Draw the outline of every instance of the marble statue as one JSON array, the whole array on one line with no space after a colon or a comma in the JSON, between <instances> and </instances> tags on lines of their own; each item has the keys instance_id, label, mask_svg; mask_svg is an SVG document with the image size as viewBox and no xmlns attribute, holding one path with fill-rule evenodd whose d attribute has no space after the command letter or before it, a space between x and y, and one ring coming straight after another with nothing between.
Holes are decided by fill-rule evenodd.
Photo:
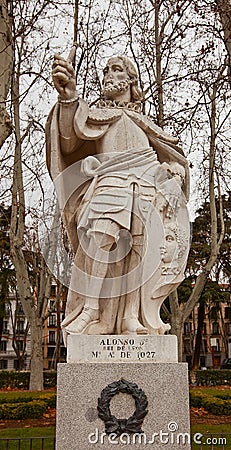
<instances>
[{"instance_id":1,"label":"marble statue","mask_svg":"<svg viewBox=\"0 0 231 450\"><path fill-rule=\"evenodd\" d=\"M160 309L164 300L183 280L189 245L189 224L186 205L189 189L188 163L176 139L154 124L141 110L143 100L138 85L138 77L135 67L126 56L111 57L103 70L102 99L92 108L77 94L74 70L72 64L73 48L67 60L55 54L52 73L54 85L59 94L58 101L50 113L46 128L47 150L47 163L50 174L57 188L63 219L70 242L75 253L75 258L67 300L66 315L62 325L64 334L164 334L171 327L160 319Z\"/></svg>"}]
</instances>

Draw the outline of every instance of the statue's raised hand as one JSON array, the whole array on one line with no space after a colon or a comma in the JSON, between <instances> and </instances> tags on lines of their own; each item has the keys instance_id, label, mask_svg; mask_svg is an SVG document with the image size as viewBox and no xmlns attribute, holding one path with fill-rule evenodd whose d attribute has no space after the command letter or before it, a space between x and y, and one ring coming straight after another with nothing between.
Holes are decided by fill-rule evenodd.
<instances>
[{"instance_id":1,"label":"statue's raised hand","mask_svg":"<svg viewBox=\"0 0 231 450\"><path fill-rule=\"evenodd\" d=\"M52 76L55 87L59 94L61 99L65 100L69 100L73 99L77 96L76 89L75 71L74 70L72 64L76 51L76 46L73 46L67 59L66 60L58 54L54 54L54 61L52 67Z\"/></svg>"}]
</instances>

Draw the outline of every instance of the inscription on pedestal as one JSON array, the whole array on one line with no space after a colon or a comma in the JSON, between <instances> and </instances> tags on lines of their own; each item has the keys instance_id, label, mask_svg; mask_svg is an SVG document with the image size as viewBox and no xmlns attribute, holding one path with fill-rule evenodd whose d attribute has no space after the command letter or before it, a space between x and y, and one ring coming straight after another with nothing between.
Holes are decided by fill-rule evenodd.
<instances>
[{"instance_id":1,"label":"inscription on pedestal","mask_svg":"<svg viewBox=\"0 0 231 450\"><path fill-rule=\"evenodd\" d=\"M115 361L126 362L142 361L149 362L177 362L177 347L176 336L167 335L165 336L124 336L120 335L114 336L98 336L76 335L69 335L67 342L67 362L111 362Z\"/></svg>"}]
</instances>

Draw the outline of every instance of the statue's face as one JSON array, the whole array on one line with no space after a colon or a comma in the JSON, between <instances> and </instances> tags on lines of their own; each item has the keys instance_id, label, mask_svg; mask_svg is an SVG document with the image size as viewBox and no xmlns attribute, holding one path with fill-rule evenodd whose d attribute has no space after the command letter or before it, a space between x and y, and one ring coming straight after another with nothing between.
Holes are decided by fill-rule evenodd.
<instances>
[{"instance_id":1,"label":"statue's face","mask_svg":"<svg viewBox=\"0 0 231 450\"><path fill-rule=\"evenodd\" d=\"M116 99L120 95L130 90L130 83L129 85L130 78L125 67L124 67L123 63L120 59L115 57L110 59L109 60L103 72L104 73L103 84L103 94L106 99Z\"/></svg>"},{"instance_id":2,"label":"statue's face","mask_svg":"<svg viewBox=\"0 0 231 450\"><path fill-rule=\"evenodd\" d=\"M176 259L177 255L176 250L177 252L178 245L175 233L171 229L167 228L166 227L165 234L165 239L164 243L165 244L160 247L161 259L164 263L169 263L173 261L173 259Z\"/></svg>"}]
</instances>

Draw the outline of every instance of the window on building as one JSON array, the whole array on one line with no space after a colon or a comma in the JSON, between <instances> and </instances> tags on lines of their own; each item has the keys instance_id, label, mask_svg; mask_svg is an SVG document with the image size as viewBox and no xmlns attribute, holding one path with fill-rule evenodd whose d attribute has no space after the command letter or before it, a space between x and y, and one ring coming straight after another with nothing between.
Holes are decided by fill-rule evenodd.
<instances>
[{"instance_id":1,"label":"window on building","mask_svg":"<svg viewBox=\"0 0 231 450\"><path fill-rule=\"evenodd\" d=\"M6 316L10 315L10 305L7 303L5 303L4 310L5 308L4 315Z\"/></svg>"},{"instance_id":2,"label":"window on building","mask_svg":"<svg viewBox=\"0 0 231 450\"><path fill-rule=\"evenodd\" d=\"M212 334L214 335L218 335L219 333L219 323L217 322L213 322L212 325Z\"/></svg>"},{"instance_id":3,"label":"window on building","mask_svg":"<svg viewBox=\"0 0 231 450\"><path fill-rule=\"evenodd\" d=\"M220 352L220 341L217 337L216 342L216 346L214 346L214 351L216 352Z\"/></svg>"},{"instance_id":4,"label":"window on building","mask_svg":"<svg viewBox=\"0 0 231 450\"><path fill-rule=\"evenodd\" d=\"M24 311L21 303L18 304L17 313L19 315L24 315Z\"/></svg>"},{"instance_id":5,"label":"window on building","mask_svg":"<svg viewBox=\"0 0 231 450\"><path fill-rule=\"evenodd\" d=\"M184 325L184 333L187 334L191 333L192 327L192 323L190 322L185 322Z\"/></svg>"},{"instance_id":6,"label":"window on building","mask_svg":"<svg viewBox=\"0 0 231 450\"><path fill-rule=\"evenodd\" d=\"M205 356L201 355L200 358L200 367L205 367Z\"/></svg>"},{"instance_id":7,"label":"window on building","mask_svg":"<svg viewBox=\"0 0 231 450\"><path fill-rule=\"evenodd\" d=\"M190 339L184 339L184 349L186 354L190 354L191 352L191 346Z\"/></svg>"},{"instance_id":8,"label":"window on building","mask_svg":"<svg viewBox=\"0 0 231 450\"><path fill-rule=\"evenodd\" d=\"M61 347L60 350L60 357L62 358L66 358L66 348L65 347Z\"/></svg>"},{"instance_id":9,"label":"window on building","mask_svg":"<svg viewBox=\"0 0 231 450\"><path fill-rule=\"evenodd\" d=\"M208 348L207 341L206 339L203 339L202 343L202 347L203 353L207 353L208 352Z\"/></svg>"},{"instance_id":10,"label":"window on building","mask_svg":"<svg viewBox=\"0 0 231 450\"><path fill-rule=\"evenodd\" d=\"M55 314L51 314L48 319L48 326L52 327L50 326L56 327L56 316Z\"/></svg>"},{"instance_id":11,"label":"window on building","mask_svg":"<svg viewBox=\"0 0 231 450\"><path fill-rule=\"evenodd\" d=\"M19 366L19 362L16 358L14 361L14 369L17 370L18 370Z\"/></svg>"},{"instance_id":12,"label":"window on building","mask_svg":"<svg viewBox=\"0 0 231 450\"><path fill-rule=\"evenodd\" d=\"M51 287L50 294L53 298L56 294L56 285L52 285Z\"/></svg>"},{"instance_id":13,"label":"window on building","mask_svg":"<svg viewBox=\"0 0 231 450\"><path fill-rule=\"evenodd\" d=\"M55 344L56 340L56 335L55 331L49 331L49 343L51 344Z\"/></svg>"},{"instance_id":14,"label":"window on building","mask_svg":"<svg viewBox=\"0 0 231 450\"><path fill-rule=\"evenodd\" d=\"M216 306L215 306L211 308L209 315L210 319L217 320L218 315L218 311Z\"/></svg>"},{"instance_id":15,"label":"window on building","mask_svg":"<svg viewBox=\"0 0 231 450\"><path fill-rule=\"evenodd\" d=\"M231 320L231 307L225 307L225 319Z\"/></svg>"},{"instance_id":16,"label":"window on building","mask_svg":"<svg viewBox=\"0 0 231 450\"><path fill-rule=\"evenodd\" d=\"M17 347L20 352L22 352L24 348L24 344L23 340L17 340Z\"/></svg>"},{"instance_id":17,"label":"window on building","mask_svg":"<svg viewBox=\"0 0 231 450\"><path fill-rule=\"evenodd\" d=\"M226 333L228 336L231 336L231 323L226 323L225 325Z\"/></svg>"},{"instance_id":18,"label":"window on building","mask_svg":"<svg viewBox=\"0 0 231 450\"><path fill-rule=\"evenodd\" d=\"M56 301L54 300L49 300L49 307L50 309L54 309L55 307L55 305Z\"/></svg>"},{"instance_id":19,"label":"window on building","mask_svg":"<svg viewBox=\"0 0 231 450\"><path fill-rule=\"evenodd\" d=\"M186 355L186 361L188 364L190 370L192 366L192 356L190 355Z\"/></svg>"},{"instance_id":20,"label":"window on building","mask_svg":"<svg viewBox=\"0 0 231 450\"><path fill-rule=\"evenodd\" d=\"M9 334L8 323L8 321L7 320L3 320L3 329L2 334Z\"/></svg>"},{"instance_id":21,"label":"window on building","mask_svg":"<svg viewBox=\"0 0 231 450\"><path fill-rule=\"evenodd\" d=\"M50 369L54 369L54 361L53 360L49 360L48 363L48 367L49 371Z\"/></svg>"},{"instance_id":22,"label":"window on building","mask_svg":"<svg viewBox=\"0 0 231 450\"><path fill-rule=\"evenodd\" d=\"M7 369L8 367L8 360L4 359L1 359L0 362L0 369L3 370Z\"/></svg>"},{"instance_id":23,"label":"window on building","mask_svg":"<svg viewBox=\"0 0 231 450\"><path fill-rule=\"evenodd\" d=\"M24 333L24 322L25 324L24 320L18 320L17 323L16 331L19 333Z\"/></svg>"},{"instance_id":24,"label":"window on building","mask_svg":"<svg viewBox=\"0 0 231 450\"><path fill-rule=\"evenodd\" d=\"M6 352L7 348L7 341L2 340L0 344L0 351L2 352Z\"/></svg>"},{"instance_id":25,"label":"window on building","mask_svg":"<svg viewBox=\"0 0 231 450\"><path fill-rule=\"evenodd\" d=\"M48 351L47 354L48 358L53 358L54 356L55 351L55 347L48 347Z\"/></svg>"}]
</instances>

